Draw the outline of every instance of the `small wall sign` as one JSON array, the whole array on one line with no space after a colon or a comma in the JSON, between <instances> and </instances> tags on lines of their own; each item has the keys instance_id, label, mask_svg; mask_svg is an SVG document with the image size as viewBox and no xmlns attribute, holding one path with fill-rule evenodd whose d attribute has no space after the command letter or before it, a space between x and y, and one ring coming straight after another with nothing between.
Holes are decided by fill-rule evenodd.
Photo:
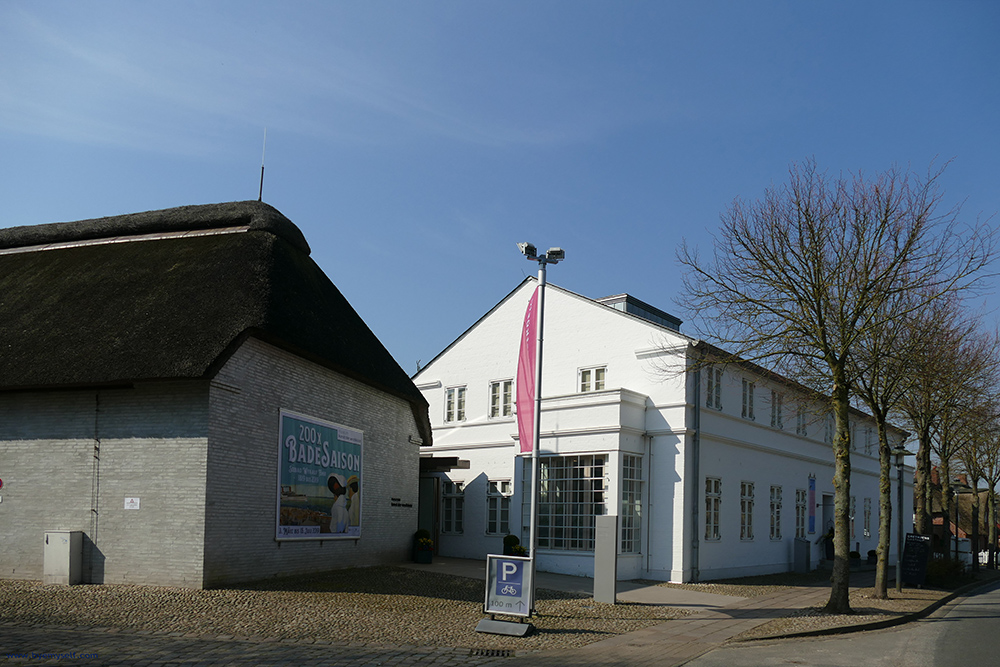
<instances>
[{"instance_id":1,"label":"small wall sign","mask_svg":"<svg viewBox=\"0 0 1000 667\"><path fill-rule=\"evenodd\" d=\"M140 510L140 497L126 497L124 500L124 509L129 510Z\"/></svg>"}]
</instances>

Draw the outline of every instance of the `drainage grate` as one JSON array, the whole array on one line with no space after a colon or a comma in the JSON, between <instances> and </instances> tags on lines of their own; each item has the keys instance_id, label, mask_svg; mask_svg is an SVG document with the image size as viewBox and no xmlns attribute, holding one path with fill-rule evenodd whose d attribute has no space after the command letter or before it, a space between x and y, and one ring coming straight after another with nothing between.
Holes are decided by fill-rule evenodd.
<instances>
[{"instance_id":1,"label":"drainage grate","mask_svg":"<svg viewBox=\"0 0 1000 667\"><path fill-rule=\"evenodd\" d=\"M470 652L470 657L498 657L503 658L512 657L513 651L509 649L472 649Z\"/></svg>"}]
</instances>

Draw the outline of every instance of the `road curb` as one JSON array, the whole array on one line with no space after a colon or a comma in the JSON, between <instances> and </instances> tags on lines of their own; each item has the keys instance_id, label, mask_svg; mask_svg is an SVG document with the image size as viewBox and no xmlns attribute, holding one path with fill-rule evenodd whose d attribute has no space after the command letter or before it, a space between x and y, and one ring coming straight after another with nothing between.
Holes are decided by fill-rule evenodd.
<instances>
[{"instance_id":1,"label":"road curb","mask_svg":"<svg viewBox=\"0 0 1000 667\"><path fill-rule=\"evenodd\" d=\"M930 604L922 610L882 621L858 624L851 624L829 628L794 633L770 635L759 637L751 637L737 640L733 638L732 643L743 643L768 640L791 639L827 636L882 629L892 627L924 618L955 599L966 595L978 589L999 583L1000 579L994 578L986 581L972 582L963 586L944 597Z\"/></svg>"}]
</instances>

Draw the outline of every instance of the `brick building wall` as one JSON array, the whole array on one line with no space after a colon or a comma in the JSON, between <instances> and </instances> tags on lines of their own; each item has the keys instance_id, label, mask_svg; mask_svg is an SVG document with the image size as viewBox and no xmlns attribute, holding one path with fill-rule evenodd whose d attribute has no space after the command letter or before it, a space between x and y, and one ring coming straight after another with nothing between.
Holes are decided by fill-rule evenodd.
<instances>
[{"instance_id":1,"label":"brick building wall","mask_svg":"<svg viewBox=\"0 0 1000 667\"><path fill-rule=\"evenodd\" d=\"M408 438L418 434L409 403L255 339L250 339L234 354L214 380L211 387L206 532L205 585L211 585L299 573L403 561L408 556L417 522L419 450ZM274 537L276 520L279 411L284 409L357 429L364 433L361 503L361 537L277 542Z\"/></svg>"},{"instance_id":2,"label":"brick building wall","mask_svg":"<svg viewBox=\"0 0 1000 667\"><path fill-rule=\"evenodd\" d=\"M0 494L0 572L4 578L41 579L43 572L43 542L46 529L84 531L83 579L92 583L137 583L200 586L203 555L205 465L207 441L207 382L166 382L140 384L134 388L0 393L0 478L5 482ZM126 497L140 498L139 509L124 509Z\"/></svg>"}]
</instances>

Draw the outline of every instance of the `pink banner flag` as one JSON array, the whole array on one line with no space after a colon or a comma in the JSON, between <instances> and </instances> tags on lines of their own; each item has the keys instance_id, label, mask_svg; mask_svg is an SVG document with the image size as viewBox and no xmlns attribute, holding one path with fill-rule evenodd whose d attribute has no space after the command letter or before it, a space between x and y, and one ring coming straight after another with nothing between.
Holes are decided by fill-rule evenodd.
<instances>
[{"instance_id":1,"label":"pink banner flag","mask_svg":"<svg viewBox=\"0 0 1000 667\"><path fill-rule=\"evenodd\" d=\"M516 404L520 449L522 453L531 452L533 448L534 433L535 381L537 330L537 306L538 286L529 300L525 314L520 344L516 385Z\"/></svg>"}]
</instances>

